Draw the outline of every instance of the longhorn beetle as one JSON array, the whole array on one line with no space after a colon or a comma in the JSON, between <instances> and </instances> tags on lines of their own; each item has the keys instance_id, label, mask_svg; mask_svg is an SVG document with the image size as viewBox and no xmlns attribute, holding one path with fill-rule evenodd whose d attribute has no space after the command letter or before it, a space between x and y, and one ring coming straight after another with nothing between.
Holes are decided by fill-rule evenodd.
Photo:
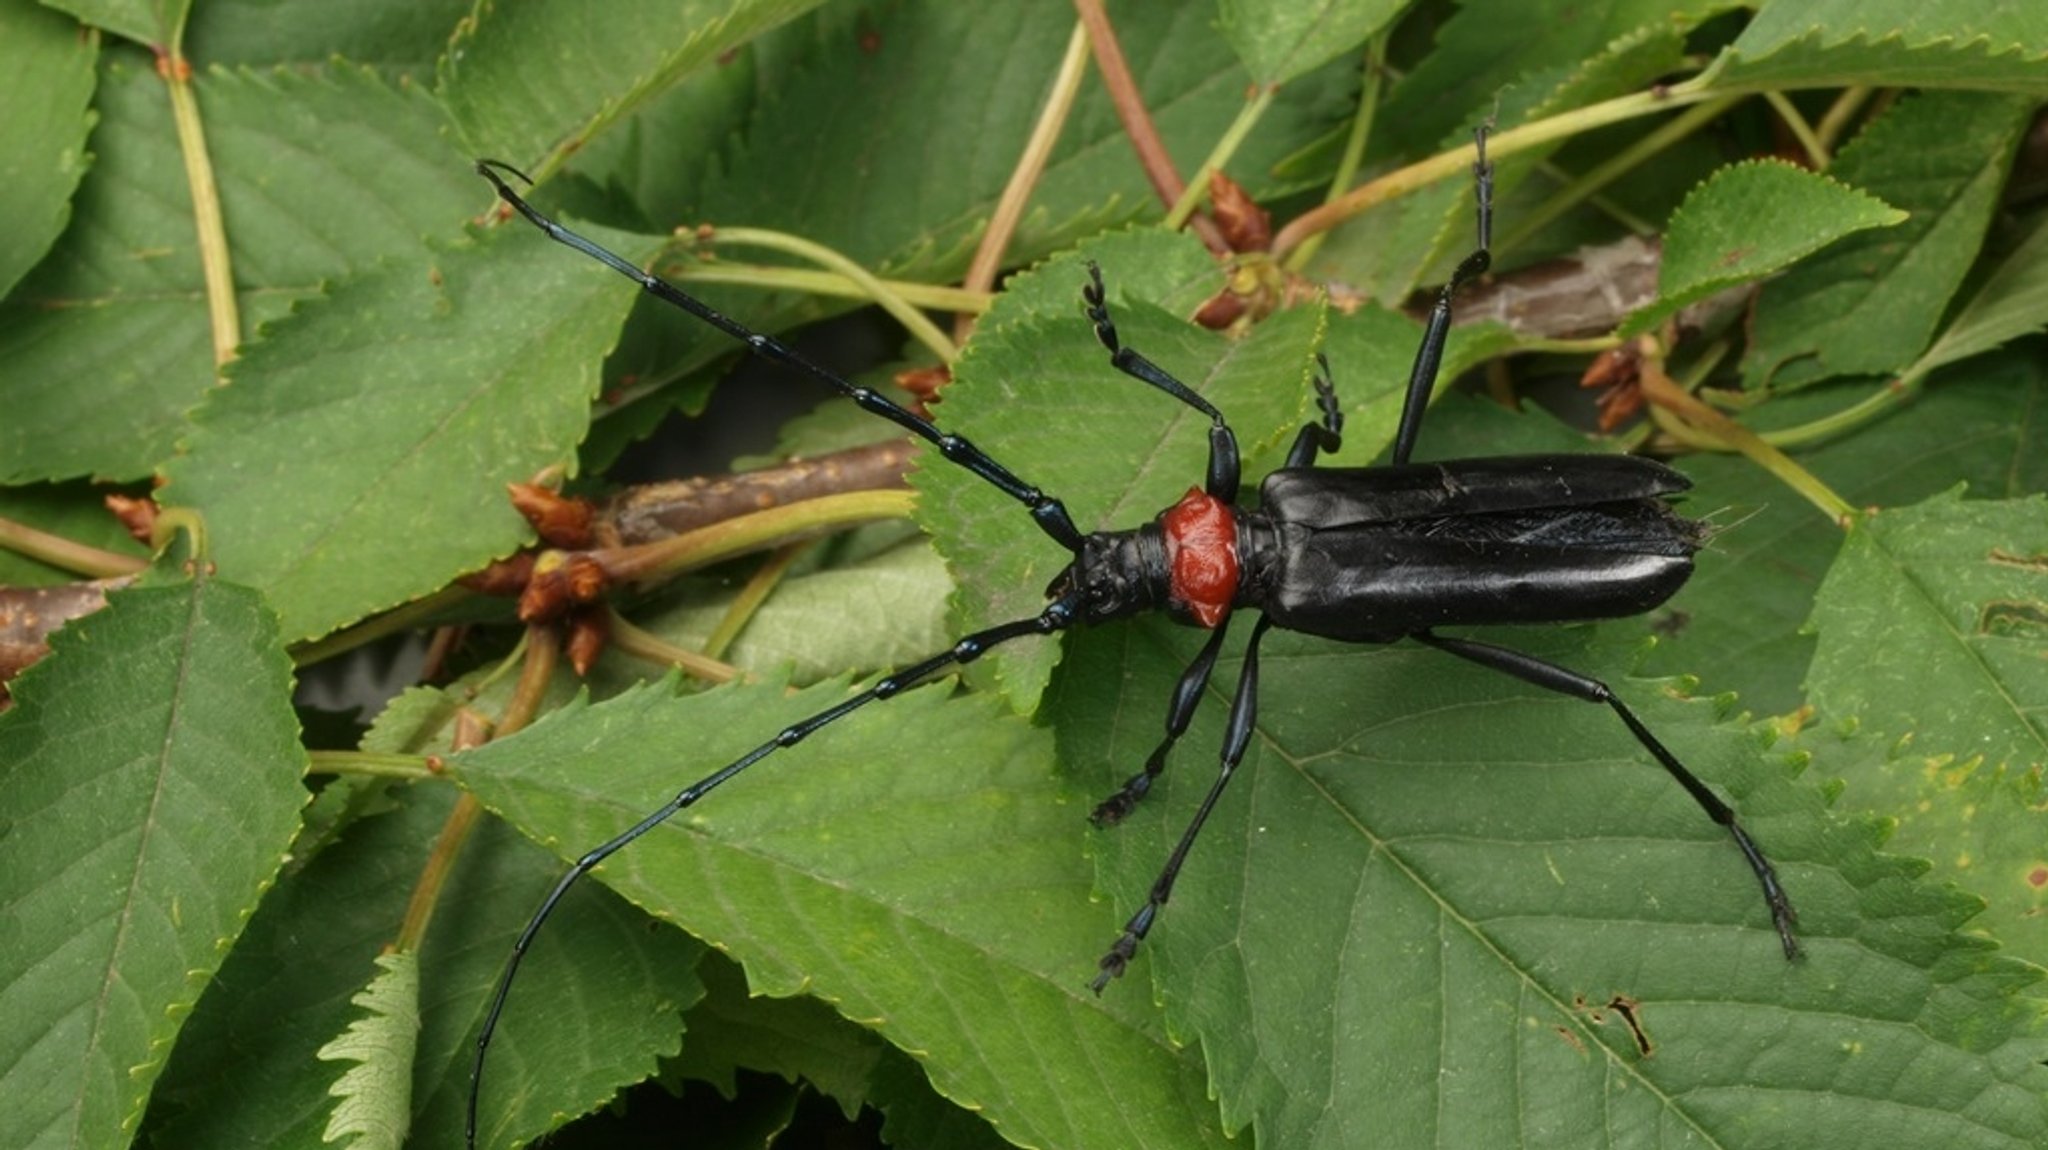
<instances>
[{"instance_id":1,"label":"longhorn beetle","mask_svg":"<svg viewBox=\"0 0 2048 1150\"><path fill-rule=\"evenodd\" d=\"M1245 753L1256 721L1259 643L1273 626L1352 643L1419 642L1559 694L1610 707L1645 751L1728 833L1754 872L1787 959L1798 957L1794 912L1772 866L1723 801L1679 761L1603 682L1510 648L1436 633L1438 626L1577 621L1642 614L1669 598L1688 579L1705 528L1675 513L1666 500L1690 487L1683 475L1653 460L1619 456L1549 455L1409 463L1441 361L1456 291L1490 267L1492 173L1482 128L1476 134L1477 244L1437 294L1412 368L1389 467L1315 468L1317 457L1339 447L1342 416L1325 362L1314 379L1320 417L1301 428L1282 466L1262 481L1257 508L1241 506L1238 443L1221 410L1118 338L1100 270L1091 263L1082 302L1113 367L1198 411L1211 420L1206 480L1146 525L1082 534L1060 501L1023 481L973 443L814 363L768 335L757 333L537 211L499 173L525 177L506 164L483 159L475 166L505 202L553 239L608 265L649 293L734 337L757 355L806 373L933 445L942 456L1020 502L1040 529L1074 557L1047 589L1049 603L1038 615L981 630L792 726L683 791L623 833L583 855L545 898L515 943L477 1040L468 1105L468 1139L473 1148L484 1058L522 955L569 886L611 855L776 750L793 746L837 720L1012 640L1159 610L1211 635L1172 690L1163 737L1142 768L1092 811L1098 825L1119 822L1144 797L1195 714L1236 610L1258 611L1228 714L1218 774L1140 907L1097 965L1096 992L1122 974L1168 898L1190 850Z\"/></svg>"}]
</instances>

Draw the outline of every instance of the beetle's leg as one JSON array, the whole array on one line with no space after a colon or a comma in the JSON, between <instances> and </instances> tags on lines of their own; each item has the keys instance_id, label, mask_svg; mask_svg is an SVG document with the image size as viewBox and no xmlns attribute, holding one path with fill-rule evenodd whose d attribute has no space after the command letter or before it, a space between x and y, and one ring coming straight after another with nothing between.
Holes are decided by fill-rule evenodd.
<instances>
[{"instance_id":1,"label":"beetle's leg","mask_svg":"<svg viewBox=\"0 0 2048 1150\"><path fill-rule=\"evenodd\" d=\"M1195 840L1242 759L1255 725L1257 704L1258 646L1270 626L1270 620L1262 615L1251 636L1227 722L1219 774L1152 887L1147 903L1129 920L1121 936L1099 962L1099 973L1090 985L1099 994L1110 980L1120 976L1171 894L1172 888Z\"/></svg>"},{"instance_id":2,"label":"beetle's leg","mask_svg":"<svg viewBox=\"0 0 2048 1150\"><path fill-rule=\"evenodd\" d=\"M1453 297L1460 287L1484 274L1489 267L1492 220L1493 168L1484 151L1488 127L1483 125L1475 131L1477 158L1473 167L1476 189L1478 247L1462 260L1440 292L1427 318L1425 333L1413 365L1391 460L1396 465L1408 462L1436 382L1450 322Z\"/></svg>"},{"instance_id":3,"label":"beetle's leg","mask_svg":"<svg viewBox=\"0 0 2048 1150\"><path fill-rule=\"evenodd\" d=\"M1110 352L1113 367L1160 390L1211 418L1209 459L1205 490L1212 498L1235 504L1240 483L1240 457L1238 444L1222 413L1204 398L1156 364L1134 350L1123 346L1109 313L1103 279L1099 266L1091 260L1088 265L1090 280L1083 288L1084 305L1099 339Z\"/></svg>"},{"instance_id":4,"label":"beetle's leg","mask_svg":"<svg viewBox=\"0 0 2048 1150\"><path fill-rule=\"evenodd\" d=\"M871 702L885 700L919 684L945 668L972 662L991 648L1022 636L1054 633L1072 624L1079 608L1075 599L1055 599L1037 616L1000 625L962 637L946 650L897 670L864 691L788 727L733 762L689 786L627 830L580 857L545 898L515 942L510 958L501 974L475 1044L467 1105L467 1146L475 1147L479 1103L485 1058L516 973L528 948L569 888L605 860L774 751L790 747Z\"/></svg>"},{"instance_id":5,"label":"beetle's leg","mask_svg":"<svg viewBox=\"0 0 2048 1150\"><path fill-rule=\"evenodd\" d=\"M1168 754L1189 725L1214 667L1228 624L1228 616L1213 630L1209 640L1184 672L1175 689L1166 719L1166 735L1147 759L1144 770L1130 777L1119 791L1098 804L1090 818L1098 826L1113 825L1129 815L1163 770Z\"/></svg>"},{"instance_id":6,"label":"beetle's leg","mask_svg":"<svg viewBox=\"0 0 2048 1150\"><path fill-rule=\"evenodd\" d=\"M1796 915L1773 867L1738 821L1734 811L1684 766L1609 688L1600 681L1529 655L1491 644L1422 632L1412 636L1421 642L1546 689L1591 702L1608 704L1619 716L1635 738L1694 799L1710 818L1728 830L1758 879L1787 959L1796 959L1801 951L1793 931Z\"/></svg>"},{"instance_id":7,"label":"beetle's leg","mask_svg":"<svg viewBox=\"0 0 2048 1150\"><path fill-rule=\"evenodd\" d=\"M1078 555L1083 539L1060 500L1023 481L966 438L949 433L871 389L856 384L814 362L770 336L748 328L678 288L564 226L534 208L509 186L500 171L526 178L509 165L493 160L479 160L474 167L509 205L550 238L590 257L639 284L644 291L720 330L762 358L794 368L826 384L854 401L862 410L884 418L932 444L942 456L1023 504L1039 528L1062 546Z\"/></svg>"},{"instance_id":8,"label":"beetle's leg","mask_svg":"<svg viewBox=\"0 0 2048 1150\"><path fill-rule=\"evenodd\" d=\"M1282 466L1286 468L1304 468L1313 466L1319 453L1334 453L1340 449L1343 414L1337 400L1326 357L1317 354L1318 369L1314 381L1321 422L1311 422L1302 427Z\"/></svg>"}]
</instances>

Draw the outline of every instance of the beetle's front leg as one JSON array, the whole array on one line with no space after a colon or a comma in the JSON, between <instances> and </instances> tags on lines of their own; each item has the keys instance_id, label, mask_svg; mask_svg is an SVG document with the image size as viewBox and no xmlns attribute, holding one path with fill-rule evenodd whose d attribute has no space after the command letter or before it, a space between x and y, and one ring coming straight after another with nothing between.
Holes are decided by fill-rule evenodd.
<instances>
[{"instance_id":1,"label":"beetle's front leg","mask_svg":"<svg viewBox=\"0 0 2048 1150\"><path fill-rule=\"evenodd\" d=\"M1088 262L1089 281L1083 288L1084 307L1100 341L1111 353L1112 367L1162 391L1211 418L1209 453L1205 492L1224 503L1236 503L1239 487L1241 466L1238 442L1220 410L1161 367L1133 349L1124 346L1109 313L1105 286L1099 265Z\"/></svg>"}]
</instances>

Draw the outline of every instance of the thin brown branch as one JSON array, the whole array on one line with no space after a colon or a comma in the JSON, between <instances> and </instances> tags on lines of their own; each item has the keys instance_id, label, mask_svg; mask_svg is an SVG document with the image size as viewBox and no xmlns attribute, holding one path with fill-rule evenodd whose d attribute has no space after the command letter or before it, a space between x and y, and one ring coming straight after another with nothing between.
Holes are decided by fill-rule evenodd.
<instances>
[{"instance_id":1,"label":"thin brown branch","mask_svg":"<svg viewBox=\"0 0 2048 1150\"><path fill-rule=\"evenodd\" d=\"M907 487L904 475L914 449L909 439L898 439L805 459L800 457L779 466L758 471L649 484L621 491L600 506L596 530L602 545L615 547L653 542L755 512L845 492Z\"/></svg>"},{"instance_id":2,"label":"thin brown branch","mask_svg":"<svg viewBox=\"0 0 2048 1150\"><path fill-rule=\"evenodd\" d=\"M1149 115L1101 0L1075 0L1075 8L1088 33L1094 59L1126 134L1138 154L1140 163L1162 204L1171 209L1187 188ZM1218 256L1230 255L1228 246L1214 223L1199 215L1189 221L1206 246Z\"/></svg>"}]
</instances>

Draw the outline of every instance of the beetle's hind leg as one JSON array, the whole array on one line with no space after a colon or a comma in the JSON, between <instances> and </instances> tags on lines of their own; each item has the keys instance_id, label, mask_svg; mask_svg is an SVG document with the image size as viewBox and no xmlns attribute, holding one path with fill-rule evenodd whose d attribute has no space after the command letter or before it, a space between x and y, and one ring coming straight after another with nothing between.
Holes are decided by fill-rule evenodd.
<instances>
[{"instance_id":1,"label":"beetle's hind leg","mask_svg":"<svg viewBox=\"0 0 2048 1150\"><path fill-rule=\"evenodd\" d=\"M1735 812L1671 753L1619 698L1603 682L1523 653L1491 644L1418 632L1413 637L1418 641L1546 689L1590 702L1605 703L1617 713L1637 741L1694 799L1712 820L1728 830L1757 878L1787 959L1796 959L1801 951L1793 929L1797 917L1772 865L1738 821Z\"/></svg>"},{"instance_id":2,"label":"beetle's hind leg","mask_svg":"<svg viewBox=\"0 0 2048 1150\"><path fill-rule=\"evenodd\" d=\"M1482 125L1475 133L1476 158L1473 168L1476 204L1477 247L1458 264L1449 281L1441 288L1426 321L1426 329L1413 366L1391 457L1393 464L1407 464L1435 386L1452 314L1452 301L1459 288L1483 275L1491 265L1493 167L1484 150L1489 127Z\"/></svg>"}]
</instances>

